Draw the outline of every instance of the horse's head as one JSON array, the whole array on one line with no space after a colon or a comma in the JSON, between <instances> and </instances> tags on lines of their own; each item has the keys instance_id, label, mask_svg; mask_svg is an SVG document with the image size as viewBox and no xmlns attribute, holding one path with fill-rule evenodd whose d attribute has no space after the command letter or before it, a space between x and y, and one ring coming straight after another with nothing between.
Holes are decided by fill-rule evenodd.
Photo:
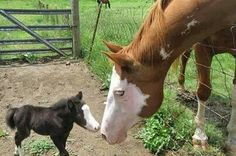
<instances>
[{"instance_id":1,"label":"horse's head","mask_svg":"<svg viewBox=\"0 0 236 156\"><path fill-rule=\"evenodd\" d=\"M119 143L125 140L127 133L128 129L130 128L144 117L148 117L152 115L158 109L161 102L163 98L163 83L164 77L160 77L161 71L153 70L154 66L144 65L134 59L134 57L130 54L124 53L122 47L113 45L110 43L106 43L108 47L113 53L105 53L114 63L109 91L106 104L105 111L103 116L101 128L101 132L104 138L111 144Z\"/></svg>"},{"instance_id":2,"label":"horse's head","mask_svg":"<svg viewBox=\"0 0 236 156\"><path fill-rule=\"evenodd\" d=\"M90 109L88 105L82 100L83 94L82 96L82 92L79 92L77 95L72 97L68 99L68 106L72 113L73 119L74 117L74 122L75 122L82 127L83 127L89 130L94 131L98 131L100 127L99 123L97 122L90 111Z\"/></svg>"}]
</instances>

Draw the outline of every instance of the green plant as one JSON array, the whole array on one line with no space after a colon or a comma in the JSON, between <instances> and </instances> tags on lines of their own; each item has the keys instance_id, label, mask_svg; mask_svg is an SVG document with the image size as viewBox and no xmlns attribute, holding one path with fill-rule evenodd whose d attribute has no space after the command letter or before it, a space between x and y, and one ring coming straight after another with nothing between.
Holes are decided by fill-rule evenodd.
<instances>
[{"instance_id":1,"label":"green plant","mask_svg":"<svg viewBox=\"0 0 236 156\"><path fill-rule=\"evenodd\" d=\"M190 137L193 131L192 120L188 120L192 118L191 117L188 112L186 112L185 108L181 107L181 105L178 109L177 107L172 107L164 106L158 113L154 114L151 118L147 119L146 123L144 127L141 131L139 137L143 140L144 146L150 150L154 153L160 153L166 150L177 150L181 148L186 142L190 142Z\"/></svg>"},{"instance_id":2,"label":"green plant","mask_svg":"<svg viewBox=\"0 0 236 156\"><path fill-rule=\"evenodd\" d=\"M24 54L20 54L18 55L18 59L25 61L31 64L35 62L36 61L38 57L34 54L30 53L26 53Z\"/></svg>"},{"instance_id":3,"label":"green plant","mask_svg":"<svg viewBox=\"0 0 236 156\"><path fill-rule=\"evenodd\" d=\"M8 136L8 133L4 131L1 129L0 130L0 138L3 137Z\"/></svg>"},{"instance_id":4,"label":"green plant","mask_svg":"<svg viewBox=\"0 0 236 156\"><path fill-rule=\"evenodd\" d=\"M41 154L45 153L51 149L55 148L55 147L52 141L48 139L38 139L36 140L31 140L25 143L24 146L24 150L31 154L35 155L39 156L37 155L43 155Z\"/></svg>"}]
</instances>

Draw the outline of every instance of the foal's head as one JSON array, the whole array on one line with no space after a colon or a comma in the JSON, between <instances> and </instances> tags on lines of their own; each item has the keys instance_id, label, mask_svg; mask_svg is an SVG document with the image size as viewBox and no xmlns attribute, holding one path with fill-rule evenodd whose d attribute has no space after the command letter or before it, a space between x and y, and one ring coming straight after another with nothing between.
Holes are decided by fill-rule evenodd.
<instances>
[{"instance_id":1,"label":"foal's head","mask_svg":"<svg viewBox=\"0 0 236 156\"><path fill-rule=\"evenodd\" d=\"M68 99L68 104L67 102L68 107L72 113L73 119L74 117L74 122L75 122L82 127L86 128L87 129L92 131L96 131L99 130L100 126L98 122L95 119L90 111L90 109L88 105L86 105L86 104L82 99L83 96L81 90L77 95L72 97Z\"/></svg>"}]
</instances>

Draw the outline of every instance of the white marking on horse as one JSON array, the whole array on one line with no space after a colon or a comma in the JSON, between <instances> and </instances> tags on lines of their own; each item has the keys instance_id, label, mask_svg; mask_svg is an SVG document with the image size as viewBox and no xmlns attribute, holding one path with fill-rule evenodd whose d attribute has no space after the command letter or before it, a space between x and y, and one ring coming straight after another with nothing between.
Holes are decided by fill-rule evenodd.
<instances>
[{"instance_id":1,"label":"white marking on horse","mask_svg":"<svg viewBox=\"0 0 236 156\"><path fill-rule=\"evenodd\" d=\"M187 19L189 19L193 17L195 15L191 15L187 16Z\"/></svg>"},{"instance_id":2,"label":"white marking on horse","mask_svg":"<svg viewBox=\"0 0 236 156\"><path fill-rule=\"evenodd\" d=\"M197 140L206 141L208 139L205 133L204 126L205 128L205 106L206 102L205 101L201 101L198 97L198 109L197 114L195 118L196 128L195 132L192 138Z\"/></svg>"},{"instance_id":3,"label":"white marking on horse","mask_svg":"<svg viewBox=\"0 0 236 156\"><path fill-rule=\"evenodd\" d=\"M85 126L88 130L95 131L99 130L100 126L99 124L95 119L90 111L89 106L85 104L85 105L82 106L83 114L84 112L84 117L86 121L86 125Z\"/></svg>"},{"instance_id":4,"label":"white marking on horse","mask_svg":"<svg viewBox=\"0 0 236 156\"><path fill-rule=\"evenodd\" d=\"M161 48L160 53L161 58L162 56L162 60L168 59L167 58L171 55L167 53L164 48Z\"/></svg>"},{"instance_id":5,"label":"white marking on horse","mask_svg":"<svg viewBox=\"0 0 236 156\"><path fill-rule=\"evenodd\" d=\"M197 20L193 19L192 21L187 24L187 28L188 30L192 27L199 23Z\"/></svg>"},{"instance_id":6,"label":"white marking on horse","mask_svg":"<svg viewBox=\"0 0 236 156\"><path fill-rule=\"evenodd\" d=\"M181 35L182 35L186 34L190 32L191 28L200 23L196 20L194 19L186 25L187 27L182 33L181 31Z\"/></svg>"},{"instance_id":7,"label":"white marking on horse","mask_svg":"<svg viewBox=\"0 0 236 156\"><path fill-rule=\"evenodd\" d=\"M227 127L228 133L227 148L229 148L230 151L235 151L236 153L236 123L235 125L236 121L236 85L235 83L232 91L231 103L232 107L232 108L230 120Z\"/></svg>"},{"instance_id":8,"label":"white marking on horse","mask_svg":"<svg viewBox=\"0 0 236 156\"><path fill-rule=\"evenodd\" d=\"M127 79L121 80L120 76L119 76L116 71L114 67L113 69L110 87L107 99L107 103L105 109L104 115L102 120L101 133L106 136L108 143L112 144L119 143L125 140L126 138L128 129L132 127L135 124L141 119L138 115L146 104L146 100L149 96L142 93L142 92L135 84L129 83L128 83Z\"/></svg>"}]
</instances>

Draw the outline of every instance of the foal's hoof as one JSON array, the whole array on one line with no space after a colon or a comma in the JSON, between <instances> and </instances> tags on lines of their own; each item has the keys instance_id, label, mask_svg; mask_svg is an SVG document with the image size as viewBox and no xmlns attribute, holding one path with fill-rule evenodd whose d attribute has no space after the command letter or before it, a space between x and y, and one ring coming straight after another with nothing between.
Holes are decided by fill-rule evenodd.
<instances>
[{"instance_id":1,"label":"foal's hoof","mask_svg":"<svg viewBox=\"0 0 236 156\"><path fill-rule=\"evenodd\" d=\"M192 142L194 149L199 149L206 150L208 147L208 141L206 140L202 140L192 139Z\"/></svg>"}]
</instances>

